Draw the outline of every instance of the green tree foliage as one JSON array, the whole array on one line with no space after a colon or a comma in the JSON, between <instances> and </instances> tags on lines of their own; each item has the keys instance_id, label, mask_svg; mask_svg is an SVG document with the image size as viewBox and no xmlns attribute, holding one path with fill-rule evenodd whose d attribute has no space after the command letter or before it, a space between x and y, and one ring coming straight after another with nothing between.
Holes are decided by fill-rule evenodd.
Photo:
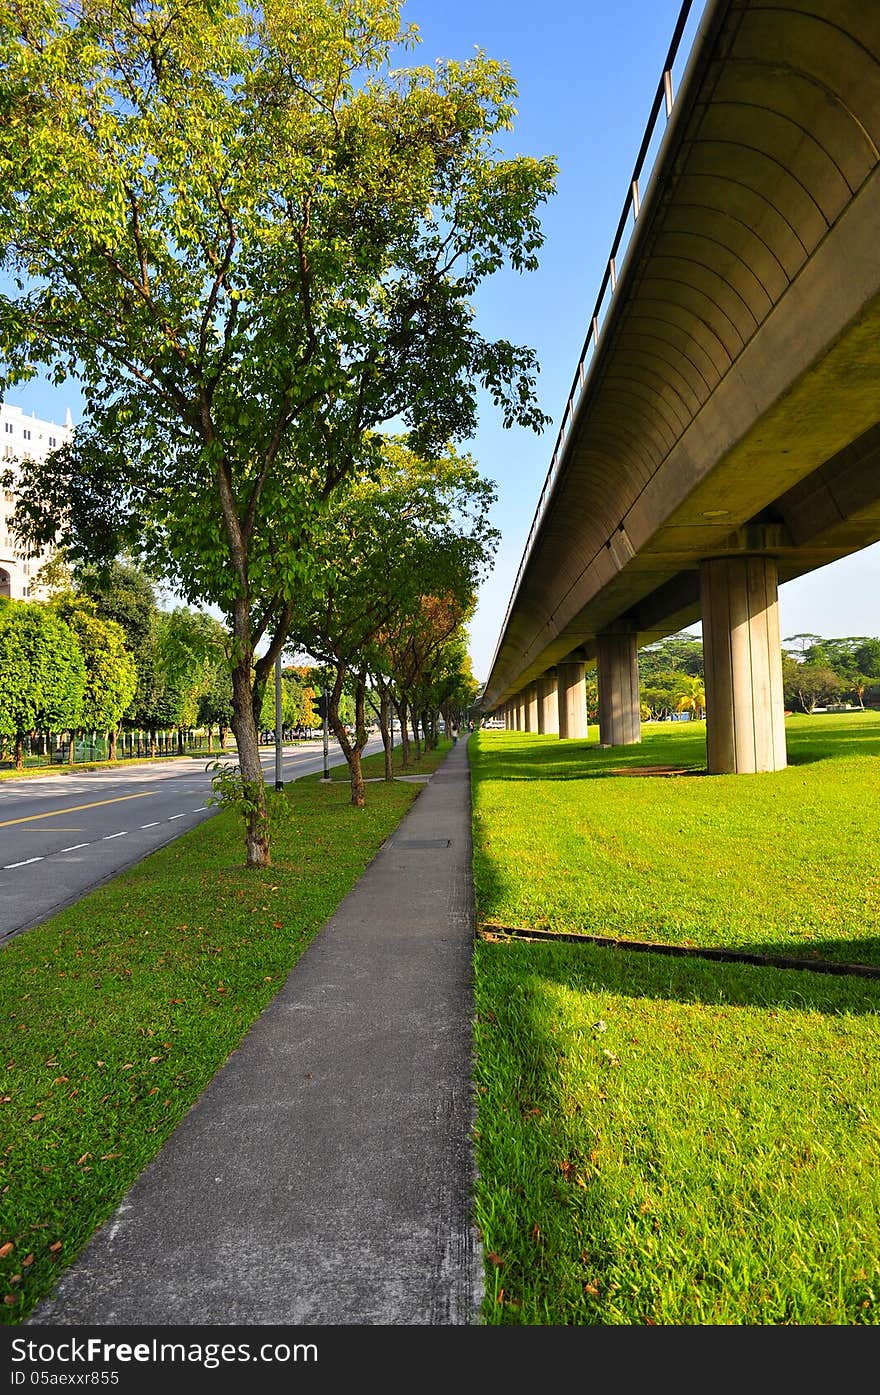
<instances>
[{"instance_id":1,"label":"green tree foliage","mask_svg":"<svg viewBox=\"0 0 880 1395\"><path fill-rule=\"evenodd\" d=\"M172 725L181 730L195 725L199 719L199 704L202 697L212 690L220 675L228 679L227 634L225 627L217 620L204 612L185 607L178 607L169 612L159 612L155 618L155 654L166 707Z\"/></svg>"},{"instance_id":2,"label":"green tree foliage","mask_svg":"<svg viewBox=\"0 0 880 1395\"><path fill-rule=\"evenodd\" d=\"M839 701L845 688L845 682L828 664L799 662L787 657L783 660L783 683L786 706L811 714L817 706L823 706Z\"/></svg>"},{"instance_id":3,"label":"green tree foliage","mask_svg":"<svg viewBox=\"0 0 880 1395\"><path fill-rule=\"evenodd\" d=\"M679 702L689 703L692 695L692 679L684 671L678 671L656 672L640 685L640 702L647 708L649 720L662 720L683 709L679 708Z\"/></svg>"},{"instance_id":4,"label":"green tree foliage","mask_svg":"<svg viewBox=\"0 0 880 1395\"><path fill-rule=\"evenodd\" d=\"M124 715L126 725L143 730L154 730L165 723L164 682L157 666L156 635L155 631L158 609L153 582L143 571L115 557L109 565L78 566L74 571L73 582L78 593L92 601L98 617L118 624L123 631L127 648L135 661L137 677L135 692Z\"/></svg>"},{"instance_id":5,"label":"green tree foliage","mask_svg":"<svg viewBox=\"0 0 880 1395\"><path fill-rule=\"evenodd\" d=\"M78 567L73 574L73 584L77 592L93 601L96 614L101 618L115 622L123 630L128 650L136 659L141 646L149 639L153 618L158 610L153 583L147 575L136 567L115 557L107 567L86 566Z\"/></svg>"},{"instance_id":6,"label":"green tree foliage","mask_svg":"<svg viewBox=\"0 0 880 1395\"><path fill-rule=\"evenodd\" d=\"M532 351L479 334L470 303L482 280L504 265L533 270L542 241L537 211L554 186L552 160L502 156L497 141L513 122L515 85L505 65L484 57L406 69L391 66L416 32L401 29L399 0L163 0L107 6L64 0L0 0L0 257L13 289L0 296L0 354L8 381L21 380L45 364L59 381L74 371L87 387L87 417L71 445L21 475L18 516L34 543L60 539L74 559L108 560L127 548L190 602L216 603L228 618L232 641L234 723L244 778L255 791L255 811L247 830L248 863L267 864L269 847L256 728L268 675L286 639L296 595L314 567L309 541L314 515L350 471L376 459L382 425L401 419L426 453L473 433L481 388L498 406L506 423L542 428Z\"/></svg>"},{"instance_id":7,"label":"green tree foliage","mask_svg":"<svg viewBox=\"0 0 880 1395\"><path fill-rule=\"evenodd\" d=\"M78 722L79 729L89 731L107 731L111 736L111 759L115 758L115 736L123 715L134 697L137 685L137 667L126 646L124 632L118 623L95 616L91 602L68 591L53 599L52 608L74 632L79 643L85 666L85 684Z\"/></svg>"},{"instance_id":8,"label":"green tree foliage","mask_svg":"<svg viewBox=\"0 0 880 1395\"><path fill-rule=\"evenodd\" d=\"M207 729L209 749L211 748L213 729L217 728L221 751L225 748L226 738L232 722L232 691L231 676L227 665L218 665L212 672L208 687L200 695L198 701L198 723Z\"/></svg>"},{"instance_id":9,"label":"green tree foliage","mask_svg":"<svg viewBox=\"0 0 880 1395\"><path fill-rule=\"evenodd\" d=\"M645 646L639 651L638 660L641 680L646 683L660 673L682 672L694 676L703 676L703 648L701 640L683 631L671 635L659 641Z\"/></svg>"},{"instance_id":10,"label":"green tree foliage","mask_svg":"<svg viewBox=\"0 0 880 1395\"><path fill-rule=\"evenodd\" d=\"M78 640L69 626L48 607L38 603L11 601L0 607L0 735L14 740L16 769L22 768L24 737L34 731L54 732L79 728L86 684L86 667Z\"/></svg>"},{"instance_id":11,"label":"green tree foliage","mask_svg":"<svg viewBox=\"0 0 880 1395\"><path fill-rule=\"evenodd\" d=\"M421 457L401 438L385 442L383 462L373 474L355 477L345 490L339 490L327 510L320 540L320 562L311 588L303 588L294 621L294 637L301 647L334 668L328 717L351 769L352 802L361 806L365 796L359 758L367 740L366 690L368 673L387 672L388 637L406 631L422 613L427 597L443 597L447 610L455 610L455 625L470 605L479 581L491 563L499 533L489 523L489 509L495 498L493 485L481 477L473 460L452 450L429 460ZM351 738L339 713L339 700L350 677L354 679L355 731ZM439 707L440 697L434 692L431 706Z\"/></svg>"}]
</instances>

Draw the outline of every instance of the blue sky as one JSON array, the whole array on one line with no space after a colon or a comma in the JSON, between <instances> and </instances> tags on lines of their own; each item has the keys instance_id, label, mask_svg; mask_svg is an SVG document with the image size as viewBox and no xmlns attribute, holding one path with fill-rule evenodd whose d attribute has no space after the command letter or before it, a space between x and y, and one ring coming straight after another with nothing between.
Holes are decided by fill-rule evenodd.
<instances>
[{"instance_id":1,"label":"blue sky","mask_svg":"<svg viewBox=\"0 0 880 1395\"><path fill-rule=\"evenodd\" d=\"M477 48L508 63L519 87L517 127L507 143L509 153L556 156L560 167L556 196L546 205L542 220L545 236L539 271L525 275L499 274L482 288L476 304L482 333L533 346L540 361L539 396L553 423L541 437L520 429L505 431L489 401L484 403L478 433L466 446L499 489L493 518L503 537L492 575L483 585L470 631L475 676L486 679L517 569L629 183L631 173L680 8L680 0L623 0L615 5L593 0L529 0L406 0L404 17L418 25L423 43L403 61L428 64L439 58L467 59ZM809 630L829 636L880 635L880 544L780 588L782 636ZM9 401L60 422L69 404L76 423L80 401L70 390L35 381L9 394ZM703 11L703 0L695 0L687 36Z\"/></svg>"}]
</instances>

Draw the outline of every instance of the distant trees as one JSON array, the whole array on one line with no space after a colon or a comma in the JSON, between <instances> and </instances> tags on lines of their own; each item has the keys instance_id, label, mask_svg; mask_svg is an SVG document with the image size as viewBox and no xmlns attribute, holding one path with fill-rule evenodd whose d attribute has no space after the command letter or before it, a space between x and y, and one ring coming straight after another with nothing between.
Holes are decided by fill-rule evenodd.
<instances>
[{"instance_id":1,"label":"distant trees","mask_svg":"<svg viewBox=\"0 0 880 1395\"><path fill-rule=\"evenodd\" d=\"M880 638L864 636L828 639L815 632L801 632L784 639L782 656L784 700L790 710L811 713L821 707L847 702L864 707L866 701L880 701ZM702 641L682 631L639 650L640 696L643 720L663 720L677 713L697 717L705 715L705 688Z\"/></svg>"},{"instance_id":2,"label":"distant trees","mask_svg":"<svg viewBox=\"0 0 880 1395\"><path fill-rule=\"evenodd\" d=\"M848 701L864 708L866 698L880 701L880 638L864 636L825 638L813 632L786 637L783 643L783 679L786 704L794 709L809 713L820 707Z\"/></svg>"},{"instance_id":3,"label":"distant trees","mask_svg":"<svg viewBox=\"0 0 880 1395\"><path fill-rule=\"evenodd\" d=\"M80 646L71 628L45 605L20 601L9 601L0 606L0 737L11 738L14 745L15 769L23 769L24 738L32 732L52 732L76 727L79 723L86 685L86 667Z\"/></svg>"},{"instance_id":4,"label":"distant trees","mask_svg":"<svg viewBox=\"0 0 880 1395\"><path fill-rule=\"evenodd\" d=\"M178 750L183 748L183 733L198 724L218 728L224 738L231 719L231 683L224 625L203 612L181 608L168 612L158 609L151 580L128 564L116 563L105 572L87 569L78 574L58 565L46 579L52 588L47 602L3 601L0 605L4 641L0 647L0 740L12 741L17 768L23 765L25 741L36 738L43 752L53 738L67 738L69 763L73 763L75 739L79 734L106 736L108 759L116 760L119 736L125 731L144 737L144 753L156 754L158 733L176 730Z\"/></svg>"},{"instance_id":5,"label":"distant trees","mask_svg":"<svg viewBox=\"0 0 880 1395\"><path fill-rule=\"evenodd\" d=\"M52 608L67 624L78 641L85 668L85 680L81 703L70 726L72 739L76 731L101 731L109 734L109 759L116 759L116 741L121 720L133 697L137 686L137 670L133 657L126 648L124 631L115 621L99 618L94 612L94 605L86 598L67 591L53 601ZM74 757L74 742L71 738L67 757L72 764Z\"/></svg>"},{"instance_id":6,"label":"distant trees","mask_svg":"<svg viewBox=\"0 0 880 1395\"><path fill-rule=\"evenodd\" d=\"M638 654L640 678L644 683L661 674L680 672L692 676L702 676L704 671L702 640L682 630L643 647Z\"/></svg>"}]
</instances>

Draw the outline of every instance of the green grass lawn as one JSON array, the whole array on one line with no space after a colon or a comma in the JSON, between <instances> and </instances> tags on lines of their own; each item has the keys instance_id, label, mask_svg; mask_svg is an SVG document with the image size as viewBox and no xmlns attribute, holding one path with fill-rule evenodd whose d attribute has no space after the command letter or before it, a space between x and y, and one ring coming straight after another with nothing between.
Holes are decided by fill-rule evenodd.
<instances>
[{"instance_id":1,"label":"green grass lawn","mask_svg":"<svg viewBox=\"0 0 880 1395\"><path fill-rule=\"evenodd\" d=\"M602 752L594 740L566 742L547 736L482 731L471 747L475 840L474 864L478 917L483 924L545 928L654 941L880 964L880 865L876 814L880 804L880 714L856 714L788 718L789 768L772 774L710 777L705 774L705 728L700 724L648 724L641 745ZM635 775L638 767L684 769L681 775Z\"/></svg>"},{"instance_id":2,"label":"green grass lawn","mask_svg":"<svg viewBox=\"0 0 880 1395\"><path fill-rule=\"evenodd\" d=\"M484 1321L493 1324L878 1324L880 1314L880 981L582 946L512 941L476 945L477 1215L488 1261ZM613 771L649 765L705 770L704 732L695 725L647 727L642 746L604 753L593 743L493 731L471 743L478 921L559 929L877 963L880 932L876 814L880 781L880 719L874 714L789 719L790 769L769 776L617 776Z\"/></svg>"},{"instance_id":3,"label":"green grass lawn","mask_svg":"<svg viewBox=\"0 0 880 1395\"><path fill-rule=\"evenodd\" d=\"M324 785L311 776L270 797L273 805L273 867L264 871L244 870L242 826L228 813L221 813L42 925L11 940L0 952L0 1279L5 1323L20 1323L104 1221L283 983L285 976L417 797L420 786L406 783L370 785L364 810L352 809L345 784Z\"/></svg>"}]
</instances>

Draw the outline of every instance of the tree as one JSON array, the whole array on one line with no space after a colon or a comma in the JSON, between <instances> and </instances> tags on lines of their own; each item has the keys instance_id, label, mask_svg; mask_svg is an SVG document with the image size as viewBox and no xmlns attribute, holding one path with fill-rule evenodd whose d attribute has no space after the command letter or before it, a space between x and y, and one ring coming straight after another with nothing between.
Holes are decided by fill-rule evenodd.
<instances>
[{"instance_id":1,"label":"tree","mask_svg":"<svg viewBox=\"0 0 880 1395\"><path fill-rule=\"evenodd\" d=\"M401 438L385 441L383 466L374 474L353 479L328 507L320 540L320 560L311 589L303 588L294 622L295 643L333 667L328 713L330 723L350 767L353 803L361 807L365 798L360 755L367 741L366 694L368 675L384 672L385 637L419 613L427 593L438 589L461 609L469 603L479 578L490 563L498 535L487 519L495 488L481 477L473 461L451 449L441 456L425 461ZM355 731L352 739L338 710L347 681L352 681L355 703Z\"/></svg>"},{"instance_id":2,"label":"tree","mask_svg":"<svg viewBox=\"0 0 880 1395\"><path fill-rule=\"evenodd\" d=\"M68 591L53 598L52 608L76 635L85 665L85 681L79 716L79 729L87 731L107 731L109 740L109 759L115 760L118 729L123 715L133 698L137 687L137 667L125 644L125 636L121 626L113 621L97 617L91 602ZM71 738L69 760L73 761L73 742Z\"/></svg>"},{"instance_id":3,"label":"tree","mask_svg":"<svg viewBox=\"0 0 880 1395\"><path fill-rule=\"evenodd\" d=\"M823 706L838 699L844 685L842 680L829 666L822 664L799 663L789 658L783 659L783 686L786 703L810 715L817 706Z\"/></svg>"},{"instance_id":4,"label":"tree","mask_svg":"<svg viewBox=\"0 0 880 1395\"><path fill-rule=\"evenodd\" d=\"M676 703L676 710L680 713L686 712L693 718L700 718L704 716L706 707L705 685L702 678L694 676L687 679L687 687Z\"/></svg>"},{"instance_id":5,"label":"tree","mask_svg":"<svg viewBox=\"0 0 880 1395\"><path fill-rule=\"evenodd\" d=\"M199 700L214 687L218 669L228 670L226 648L227 635L223 625L208 614L185 607L177 607L172 611L158 613L155 619L156 654L170 724L178 729L178 752L183 750L182 731L195 725L199 718Z\"/></svg>"},{"instance_id":6,"label":"tree","mask_svg":"<svg viewBox=\"0 0 880 1395\"><path fill-rule=\"evenodd\" d=\"M804 659L808 649L822 641L822 636L811 632L803 632L784 638L783 643L783 654L800 661Z\"/></svg>"},{"instance_id":7,"label":"tree","mask_svg":"<svg viewBox=\"0 0 880 1395\"><path fill-rule=\"evenodd\" d=\"M79 724L86 681L86 668L77 638L70 628L47 607L39 603L8 601L0 609L0 735L13 739L15 747L15 769L23 769L23 745L25 736L36 730L51 732L75 729Z\"/></svg>"},{"instance_id":8,"label":"tree","mask_svg":"<svg viewBox=\"0 0 880 1395\"><path fill-rule=\"evenodd\" d=\"M880 679L880 638L864 638L858 642L853 655L857 672L861 673L870 679Z\"/></svg>"},{"instance_id":9,"label":"tree","mask_svg":"<svg viewBox=\"0 0 880 1395\"><path fill-rule=\"evenodd\" d=\"M647 682L657 674L681 671L691 676L703 676L703 641L683 631L675 633L642 648L638 654L639 670L642 681Z\"/></svg>"},{"instance_id":10,"label":"tree","mask_svg":"<svg viewBox=\"0 0 880 1395\"><path fill-rule=\"evenodd\" d=\"M219 743L221 751L225 750L227 734L232 722L232 687L228 666L224 664L214 668L207 688L200 694L198 702L198 724L205 726L207 732L208 750L212 750L213 728L217 726Z\"/></svg>"},{"instance_id":11,"label":"tree","mask_svg":"<svg viewBox=\"0 0 880 1395\"><path fill-rule=\"evenodd\" d=\"M691 681L686 673L679 671L657 672L641 685L640 702L647 707L650 720L662 720L678 709L679 702L683 699L689 702L691 694Z\"/></svg>"},{"instance_id":12,"label":"tree","mask_svg":"<svg viewBox=\"0 0 880 1395\"><path fill-rule=\"evenodd\" d=\"M149 6L18 0L0 30L0 250L17 289L0 297L0 345L7 381L21 381L42 363L60 380L73 371L87 387L86 419L70 445L20 474L17 519L34 545L59 540L75 559L106 560L127 549L189 601L215 603L229 620L235 734L248 805L247 864L269 863L269 836L257 726L267 680L286 640L296 596L314 568L310 539L316 515L349 473L377 462L382 425L401 419L427 453L473 433L480 387L499 406L505 423L541 428L547 420L535 401L533 351L479 334L470 302L481 281L503 265L533 270L542 238L536 210L552 191L556 168L550 159L503 158L496 143L513 119L514 84L507 67L480 54L467 62L392 70L397 48L417 36L401 29L398 0L271 0L258 7L234 0L157 0Z\"/></svg>"}]
</instances>

